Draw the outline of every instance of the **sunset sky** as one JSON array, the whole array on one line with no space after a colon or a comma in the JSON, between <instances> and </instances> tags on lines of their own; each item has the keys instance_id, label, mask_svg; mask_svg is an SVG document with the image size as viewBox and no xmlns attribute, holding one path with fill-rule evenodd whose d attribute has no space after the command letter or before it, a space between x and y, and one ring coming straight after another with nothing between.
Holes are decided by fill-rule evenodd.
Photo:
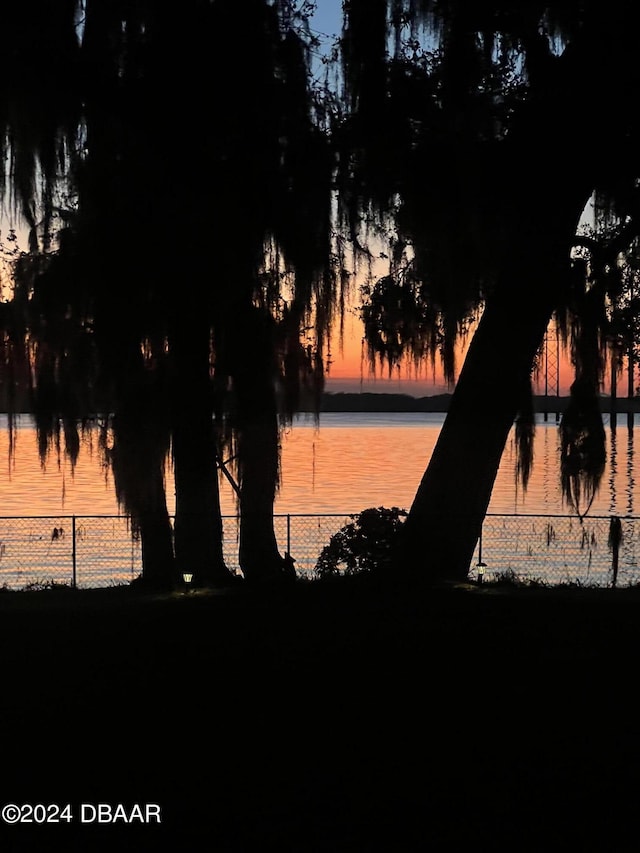
<instances>
[{"instance_id":1,"label":"sunset sky","mask_svg":"<svg viewBox=\"0 0 640 853\"><path fill-rule=\"evenodd\" d=\"M387 368L379 367L372 373L363 351L363 326L357 315L358 297L354 296L353 305L345 315L345 325L342 346L336 329L331 347L331 363L327 377L326 390L333 393L346 392L402 393L418 397L451 392L452 388L447 386L437 362L435 375L427 362L419 369L409 363L403 363L389 376ZM573 377L572 370L568 356L561 351L559 355L559 393L563 396L568 394ZM547 372L548 393L553 396L556 392L555 367L555 346L550 350ZM540 373L536 386L536 393L544 393L544 372ZM626 377L619 379L618 394L626 396ZM464 358L464 345L459 346L458 369L462 366ZM610 393L607 386L604 393Z\"/></svg>"}]
</instances>

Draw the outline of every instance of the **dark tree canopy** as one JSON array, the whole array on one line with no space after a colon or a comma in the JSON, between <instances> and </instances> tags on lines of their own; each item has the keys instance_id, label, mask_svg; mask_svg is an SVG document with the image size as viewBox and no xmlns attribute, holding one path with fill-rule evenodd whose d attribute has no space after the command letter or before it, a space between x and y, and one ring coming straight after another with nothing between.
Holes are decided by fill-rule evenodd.
<instances>
[{"instance_id":1,"label":"dark tree canopy","mask_svg":"<svg viewBox=\"0 0 640 853\"><path fill-rule=\"evenodd\" d=\"M196 488L193 423L199 423L200 457L221 453L230 444L241 486L272 501L277 482L277 408L290 417L305 393L317 402L323 382L326 335L339 292L331 230L332 157L325 133L316 125L307 75L308 61L304 19L293 3L252 0L241 7L227 0L190 0L181 4L100 0L55 4L34 0L9 13L3 33L13 52L3 55L7 72L0 84L0 131L7 168L3 173L6 202L30 227L29 250L15 266L15 297L4 317L5 334L15 352L22 347L33 385L32 403L43 451L63 433L72 461L79 447L74 425L98 413L116 430L113 447L104 439L122 505L136 517L146 508L165 514L162 484L150 493L138 467L143 463L159 471L169 451L194 497L184 505L215 504L213 473ZM257 442L262 449L263 477L256 480Z\"/></svg>"},{"instance_id":2,"label":"dark tree canopy","mask_svg":"<svg viewBox=\"0 0 640 853\"><path fill-rule=\"evenodd\" d=\"M343 220L361 236L360 223L375 223L384 242L389 234L389 274L367 289L363 315L371 360L384 359L392 366L407 356L421 360L438 352L450 381L456 376L455 343L490 303L511 299L514 325L519 311L527 312L532 290L549 292L548 303L569 342L577 375L571 404L563 423L567 465L562 483L572 504L582 489L592 494L602 470L603 438L597 400L607 348L614 338L612 322L624 302L619 254L632 249L638 234L638 119L627 98L640 81L628 4L615 2L603 10L600 4L576 2L422 2L349 0L344 5L343 67L349 110L336 138L346 148L340 159L339 177ZM520 378L519 422L522 457L520 469L525 481L531 466L530 389L526 377ZM595 203L600 226L585 256L576 254L579 217L587 202Z\"/></svg>"}]
</instances>

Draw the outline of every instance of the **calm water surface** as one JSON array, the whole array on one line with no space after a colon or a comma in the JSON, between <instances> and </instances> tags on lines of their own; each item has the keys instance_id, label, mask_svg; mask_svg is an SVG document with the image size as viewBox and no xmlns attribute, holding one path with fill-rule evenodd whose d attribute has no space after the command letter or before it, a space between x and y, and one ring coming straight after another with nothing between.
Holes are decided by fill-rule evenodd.
<instances>
[{"instance_id":1,"label":"calm water surface","mask_svg":"<svg viewBox=\"0 0 640 853\"><path fill-rule=\"evenodd\" d=\"M275 508L278 513L305 514L350 513L375 505L409 507L438 437L445 415L416 413L388 414L329 413L322 415L318 426L310 417L300 415L282 436L282 481ZM35 431L29 418L20 419L16 433L15 454L10 459L6 419L0 415L0 515L118 514L111 473L102 467L95 434L85 439L74 472L68 462L52 452L42 467L38 458ZM547 423L539 418L534 445L534 471L526 494L514 483L516 458L513 432L507 444L488 511L509 514L572 514L562 501L559 483L558 427L553 415ZM636 474L635 452L640 440L639 424L628 432L626 421L614 431L607 427L607 466L602 485L589 513L595 515L632 515L640 512L640 494ZM223 514L235 513L234 494L228 482L221 480ZM167 493L170 513L175 506L171 471L167 472Z\"/></svg>"},{"instance_id":2,"label":"calm water surface","mask_svg":"<svg viewBox=\"0 0 640 853\"><path fill-rule=\"evenodd\" d=\"M390 505L409 508L431 455L444 419L442 414L328 414L322 415L319 428L314 428L313 422L300 418L283 438L283 482L278 504L282 512L317 512L356 511L369 506ZM516 452L513 430L507 443L493 492L489 512L505 514L571 514L561 495L560 482L558 425L552 415L547 423L539 416L534 444L534 469L526 493L515 484ZM640 495L635 474L635 448L640 440L640 424L629 433L625 423L612 432L607 422L607 465L600 490L590 509L591 514L634 514L640 511Z\"/></svg>"}]
</instances>

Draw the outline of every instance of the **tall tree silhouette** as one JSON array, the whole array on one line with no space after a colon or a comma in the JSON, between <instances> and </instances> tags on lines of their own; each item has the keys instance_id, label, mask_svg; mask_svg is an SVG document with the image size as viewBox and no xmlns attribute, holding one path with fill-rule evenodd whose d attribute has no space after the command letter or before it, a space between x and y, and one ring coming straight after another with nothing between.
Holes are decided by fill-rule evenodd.
<instances>
[{"instance_id":1,"label":"tall tree silhouette","mask_svg":"<svg viewBox=\"0 0 640 853\"><path fill-rule=\"evenodd\" d=\"M610 223L629 244L638 231L638 120L627 105L627 92L637 90L640 75L629 5L562 2L436 2L348 0L344 5L343 60L350 112L340 129L343 218L355 228L364 217L397 230L391 249L391 277L376 290L377 305L369 315L372 346L393 359L403 347L441 346L449 373L455 335L477 311L482 313L458 379L446 420L403 528L403 564L416 576L462 578L467 574L507 437L519 411L526 415L532 368L551 315L571 308L578 378L571 409L564 422L566 488L587 470L582 486L594 489L601 469L602 434L597 402L602 323L612 294L606 277L587 276L572 254L581 215L591 197L606 205ZM412 292L417 301L413 320L400 329L388 311ZM527 428L521 428L522 447L531 447Z\"/></svg>"},{"instance_id":2,"label":"tall tree silhouette","mask_svg":"<svg viewBox=\"0 0 640 853\"><path fill-rule=\"evenodd\" d=\"M405 333L418 352L437 343L452 374L453 339L473 314L481 313L443 429L404 526L404 563L435 575L466 576L507 436L519 412L522 447L531 447L527 412L532 367L551 314L570 315L577 369L573 404L563 424L568 491L585 470L587 491L597 483L602 435L595 403L608 301L615 299L616 276L596 274L572 254L581 215L590 197L603 204L622 250L638 236L637 119L626 98L640 83L629 8L616 0L603 12L594 2L354 0L345 3L344 92L338 92L333 161L323 131L313 122L301 17L294 2L251 0L239 10L231 0L188 0L179 6L142 0L23 1L5 14L0 97L5 182L10 202L30 227L30 258L18 271L19 304L4 312L12 354L21 333L35 372L39 431L45 442L62 428L74 453L74 423L93 409L113 416L112 459L120 466L119 495L140 518L148 501L159 533L153 580L168 582L184 567L194 568L201 582L225 583L215 455L224 441L232 442L240 477L241 564L247 579L279 578L281 562L273 532L272 511L278 473L278 401L292 409L301 379L320 387L323 342L336 300L336 278L329 272L332 175L337 168L338 226L358 245L366 241L362 223L394 228L390 274L369 325L374 343L395 358ZM170 446L178 486L174 563L158 478ZM391 339L379 329L398 285L424 307ZM300 344L300 329L316 324L310 351ZM152 442L139 408L142 399L153 414Z\"/></svg>"},{"instance_id":3,"label":"tall tree silhouette","mask_svg":"<svg viewBox=\"0 0 640 853\"><path fill-rule=\"evenodd\" d=\"M304 22L292 3L251 0L242 9L228 0L189 0L182 4L99 0L56 3L29 0L7 14L5 36L13 46L11 59L4 57L0 107L8 167L3 175L11 206L30 226L30 257L16 269L25 334L46 336L49 357L34 362L43 443L54 434L61 415L68 421L97 411L110 416L114 438L108 454L115 467L119 500L138 520L156 569L145 564L145 574L156 583L171 583L184 567L194 572L199 583L224 583L230 576L223 557L216 457L225 441L234 442L241 485L240 522L252 528L241 536L241 566L246 578L280 577L282 565L273 533L273 503L278 473L277 378L291 388L304 374L308 353L303 347L277 347L278 338L292 339L291 323L307 324L315 301L324 317L334 297L334 278L329 274L331 165L324 136L312 121L302 30ZM175 561L167 531L168 519L160 472L170 447L176 481ZM40 394L45 387L90 388L89 373L98 380L100 395L76 394L73 409L61 393ZM79 340L92 358L73 360L77 372L59 373ZM313 357L321 359L323 327L320 323ZM279 288L286 277L294 280L282 294ZM274 245L277 267L268 266Z\"/></svg>"}]
</instances>

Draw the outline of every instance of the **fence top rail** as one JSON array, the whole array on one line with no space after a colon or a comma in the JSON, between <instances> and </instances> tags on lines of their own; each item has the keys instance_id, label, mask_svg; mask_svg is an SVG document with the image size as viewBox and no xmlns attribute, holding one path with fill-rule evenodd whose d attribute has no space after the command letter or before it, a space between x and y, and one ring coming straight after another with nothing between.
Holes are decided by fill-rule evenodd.
<instances>
[{"instance_id":1,"label":"fence top rail","mask_svg":"<svg viewBox=\"0 0 640 853\"><path fill-rule=\"evenodd\" d=\"M57 520L90 519L113 519L130 520L132 516L125 514L120 515L118 514L67 514L61 513L59 514L37 515L0 515L0 521L7 520L39 520L41 521L53 519Z\"/></svg>"},{"instance_id":2,"label":"fence top rail","mask_svg":"<svg viewBox=\"0 0 640 853\"><path fill-rule=\"evenodd\" d=\"M61 513L59 514L35 515L0 515L0 521L5 520L43 520L52 519L61 520L66 519L71 520L76 519L114 519L131 520L131 515L125 513L121 514L83 514L77 513L69 514ZM273 517L278 519L294 517L297 518L315 518L319 517L328 518L342 518L354 516L360 512L319 513L274 513ZM228 514L220 516L225 519L238 519L238 514ZM169 518L175 518L175 514L170 513Z\"/></svg>"},{"instance_id":3,"label":"fence top rail","mask_svg":"<svg viewBox=\"0 0 640 853\"><path fill-rule=\"evenodd\" d=\"M582 517L574 514L566 513L491 513L486 513L485 518L522 518L572 519L577 521L606 520L616 517L622 520L640 520L640 515L622 514L590 515ZM63 513L55 514L51 513L46 515L0 515L0 520L26 520L69 519L112 519L131 520L131 514L97 514ZM321 512L309 513L274 513L273 517L278 519L289 518L342 518L356 516L363 511L345 511L336 513L325 513ZM220 516L225 519L238 519L238 514L228 514ZM169 517L174 518L176 514L170 513Z\"/></svg>"},{"instance_id":4,"label":"fence top rail","mask_svg":"<svg viewBox=\"0 0 640 853\"><path fill-rule=\"evenodd\" d=\"M623 521L640 521L640 515L622 514L592 515L581 517L574 514L528 513L487 513L484 520L497 519L521 519L574 520L580 523L592 521L609 521L613 518L617 518ZM62 513L42 515L0 515L0 521L67 521L71 523L85 519L103 519L118 520L131 523L132 517L128 514L69 514ZM273 513L273 519L290 519L333 518L338 519L353 518L361 513L346 511L339 513ZM232 519L237 521L239 518L237 514L229 514L220 516L226 520ZM175 519L175 514L170 514L169 519Z\"/></svg>"},{"instance_id":5,"label":"fence top rail","mask_svg":"<svg viewBox=\"0 0 640 853\"><path fill-rule=\"evenodd\" d=\"M618 518L622 520L640 520L640 516L636 515L626 514L589 515L581 517L572 513L567 513L563 514L559 513L487 513L485 518L519 518L526 519L530 518L551 519L566 519L575 520L581 522L602 520L603 521L608 521L612 518Z\"/></svg>"}]
</instances>

